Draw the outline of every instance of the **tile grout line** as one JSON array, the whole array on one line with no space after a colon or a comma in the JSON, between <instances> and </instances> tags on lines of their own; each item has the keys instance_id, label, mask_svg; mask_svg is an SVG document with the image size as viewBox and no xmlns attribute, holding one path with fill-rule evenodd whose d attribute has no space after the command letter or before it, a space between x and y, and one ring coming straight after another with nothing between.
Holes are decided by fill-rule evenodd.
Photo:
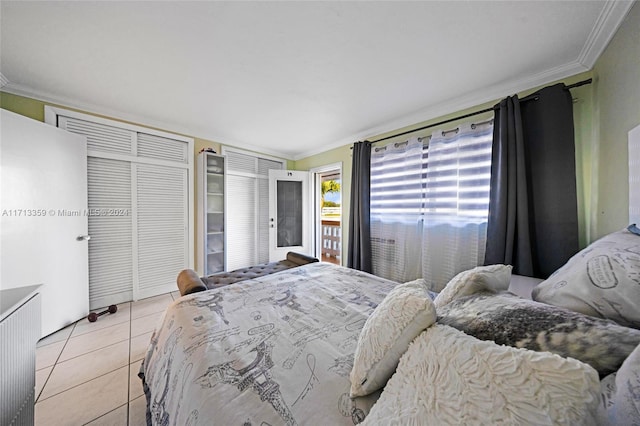
<instances>
[{"instance_id":1,"label":"tile grout line","mask_svg":"<svg viewBox=\"0 0 640 426\"><path fill-rule=\"evenodd\" d=\"M93 419L88 422L84 423L83 426L85 426L117 410L125 406L127 404L123 404Z\"/></svg>"},{"instance_id":2,"label":"tile grout line","mask_svg":"<svg viewBox=\"0 0 640 426\"><path fill-rule=\"evenodd\" d=\"M130 352L131 348L131 302L123 302L130 304L129 317L129 346L127 358L128 362L127 367L127 400L124 404L114 408L83 424L86 425L85 426L113 412L126 405L127 407L127 426L128 426L129 422L129 398L130 376L130 360L131 356ZM99 376L77 385L62 392L66 392L68 390L87 383L100 377L104 377L105 375L110 374L119 369L125 367L123 366ZM126 322L126 321L121 322L112 326L120 325ZM115 343L113 345L126 341L126 339ZM87 353L95 352L95 350L89 352ZM113 346L109 345L105 347ZM99 350L105 348L100 348Z\"/></svg>"},{"instance_id":3,"label":"tile grout line","mask_svg":"<svg viewBox=\"0 0 640 426\"><path fill-rule=\"evenodd\" d=\"M124 302L129 304L129 334L128 339L124 339L106 346L92 350L83 354L80 354L60 362L62 354L73 338L84 336L90 333L99 331L124 324L126 321L76 335L73 335L78 324L82 319L79 320L70 325L72 327L67 337L64 338L64 343L58 354L44 383L36 399L36 403L47 400L91 381L112 373L124 367L122 366L76 385L40 400L46 387L50 380L54 370L60 364L74 360L79 357L107 348L113 345L119 344L128 340L127 369L128 374L127 385L127 401L123 404L93 419L86 424L93 422L102 417L114 411L122 408L126 404L127 408L126 413L127 417L126 424L127 426L131 424L130 418L132 411L130 404L130 399L132 394L131 383L132 355L131 351L132 347L132 339L149 333L143 333L136 336L132 336L133 330L133 301L129 302ZM164 311L162 310L137 317L134 320L150 317ZM170 302L176 301L176 296L170 291ZM137 399L144 396L144 394L134 398ZM50 367L48 366L42 368L38 371ZM58 342L52 342L49 344L54 344ZM48 346L44 344L42 347ZM139 361L136 358L135 362Z\"/></svg>"},{"instance_id":4,"label":"tile grout line","mask_svg":"<svg viewBox=\"0 0 640 426\"><path fill-rule=\"evenodd\" d=\"M45 401L51 398L73 389L86 384L94 380L105 376L125 367L124 365L99 375L70 387L59 392L51 395L37 402ZM124 340L120 342L114 343L114 345L123 342ZM40 394L42 394L42 390ZM44 385L43 390L44 392ZM62 361L65 362L67 361Z\"/></svg>"},{"instance_id":5,"label":"tile grout line","mask_svg":"<svg viewBox=\"0 0 640 426\"><path fill-rule=\"evenodd\" d=\"M108 348L111 346L127 341L127 339L124 339L117 341L102 347L96 348L83 353L79 354L67 359L57 362L56 361L56 365L59 363L63 363L71 361L83 356Z\"/></svg>"},{"instance_id":6,"label":"tile grout line","mask_svg":"<svg viewBox=\"0 0 640 426\"><path fill-rule=\"evenodd\" d=\"M77 320L74 324L71 331L65 340L63 345L56 359L51 367L51 370L47 376L43 385L35 400L34 408L36 403L40 402L40 398L57 364L59 360L71 337L71 335L75 329L77 322ZM46 368L48 367L43 367Z\"/></svg>"}]
</instances>

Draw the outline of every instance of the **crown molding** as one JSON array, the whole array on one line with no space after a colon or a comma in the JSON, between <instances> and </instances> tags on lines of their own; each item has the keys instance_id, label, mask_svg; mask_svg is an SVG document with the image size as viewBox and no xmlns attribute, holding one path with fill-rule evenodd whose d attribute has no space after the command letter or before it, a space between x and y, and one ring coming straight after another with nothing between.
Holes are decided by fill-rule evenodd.
<instances>
[{"instance_id":1,"label":"crown molding","mask_svg":"<svg viewBox=\"0 0 640 426\"><path fill-rule=\"evenodd\" d=\"M453 99L371 128L313 150L298 155L293 159L298 160L349 144L370 138L410 126L492 101L539 86L563 79L592 69L595 63L613 37L635 1L616 0L606 2L577 59L564 65L539 73L527 76L473 92L467 95Z\"/></svg>"},{"instance_id":2,"label":"crown molding","mask_svg":"<svg viewBox=\"0 0 640 426\"><path fill-rule=\"evenodd\" d=\"M368 129L310 151L298 155L293 159L298 160L349 144L359 141L370 139L375 139L379 135L391 132L441 117L490 102L496 102L501 98L528 90L588 71L589 69L577 61L535 74L525 76L521 78L504 82L496 85L487 87L427 108Z\"/></svg>"},{"instance_id":3,"label":"crown molding","mask_svg":"<svg viewBox=\"0 0 640 426\"><path fill-rule=\"evenodd\" d=\"M9 82L6 86L2 87L2 91L8 93L37 100L54 106L75 110L93 115L114 119L160 130L167 132L191 137L195 139L202 139L218 143L222 145L231 146L274 156L287 160L293 160L293 157L284 153L267 149L239 141L235 141L218 135L211 135L209 130L192 128L172 122L154 120L148 117L125 113L121 111L106 108L90 103L82 102L77 100L39 91L23 86L15 84Z\"/></svg>"},{"instance_id":4,"label":"crown molding","mask_svg":"<svg viewBox=\"0 0 640 426\"><path fill-rule=\"evenodd\" d=\"M593 27L578 57L577 61L589 69L593 68L597 60L603 52L633 5L636 1L619 0L605 2L604 6Z\"/></svg>"}]
</instances>

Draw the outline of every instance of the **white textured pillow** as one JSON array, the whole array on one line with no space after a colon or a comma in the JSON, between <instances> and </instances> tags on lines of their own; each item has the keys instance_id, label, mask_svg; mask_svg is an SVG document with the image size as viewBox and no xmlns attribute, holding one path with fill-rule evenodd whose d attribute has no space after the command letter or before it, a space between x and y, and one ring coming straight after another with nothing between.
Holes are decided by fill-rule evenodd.
<instances>
[{"instance_id":1,"label":"white textured pillow","mask_svg":"<svg viewBox=\"0 0 640 426\"><path fill-rule=\"evenodd\" d=\"M597 372L589 366L576 360L548 353L508 347L476 339L448 326L434 325L415 339L401 359L396 371L362 425L520 424L553 425L594 425L600 395L600 390Z\"/></svg>"},{"instance_id":2,"label":"white textured pillow","mask_svg":"<svg viewBox=\"0 0 640 426\"><path fill-rule=\"evenodd\" d=\"M509 288L512 266L508 265L496 264L497 265L481 266L460 273L450 280L450 281L434 300L434 305L438 308L449 303L457 298L477 293L484 290L488 290L494 292L505 291Z\"/></svg>"},{"instance_id":3,"label":"white textured pillow","mask_svg":"<svg viewBox=\"0 0 640 426\"><path fill-rule=\"evenodd\" d=\"M626 326L640 328L640 256L640 236L625 229L601 238L574 256L550 277L535 287L532 293L533 300L561 307L588 315L612 320Z\"/></svg>"},{"instance_id":4,"label":"white textured pillow","mask_svg":"<svg viewBox=\"0 0 640 426\"><path fill-rule=\"evenodd\" d=\"M615 392L611 399L612 405L607 409L610 424L617 425L631 425L640 423L640 347L638 347L625 360L615 376Z\"/></svg>"},{"instance_id":5,"label":"white textured pillow","mask_svg":"<svg viewBox=\"0 0 640 426\"><path fill-rule=\"evenodd\" d=\"M367 320L360 334L354 357L354 365L350 375L351 384L350 397L367 395L383 387L394 372L400 358L407 349L411 341L425 329L435 323L436 313L433 303L429 297L427 287L418 282L397 285L378 306Z\"/></svg>"}]
</instances>

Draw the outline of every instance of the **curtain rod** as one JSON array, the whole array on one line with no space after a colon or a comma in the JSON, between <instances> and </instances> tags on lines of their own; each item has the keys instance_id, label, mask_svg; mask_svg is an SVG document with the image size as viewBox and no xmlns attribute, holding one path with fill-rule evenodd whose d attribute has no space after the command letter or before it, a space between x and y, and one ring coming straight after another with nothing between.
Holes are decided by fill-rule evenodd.
<instances>
[{"instance_id":1,"label":"curtain rod","mask_svg":"<svg viewBox=\"0 0 640 426\"><path fill-rule=\"evenodd\" d=\"M395 134L382 138L368 142L375 143L401 136L423 130L449 123L455 121L473 116L492 111L497 109L492 107L493 108L488 108L449 119L414 129ZM571 85L565 87L565 90L567 90L589 84L593 83L590 77L589 79L581 81ZM520 100L521 101L526 101L534 99L536 93L535 93Z\"/></svg>"}]
</instances>

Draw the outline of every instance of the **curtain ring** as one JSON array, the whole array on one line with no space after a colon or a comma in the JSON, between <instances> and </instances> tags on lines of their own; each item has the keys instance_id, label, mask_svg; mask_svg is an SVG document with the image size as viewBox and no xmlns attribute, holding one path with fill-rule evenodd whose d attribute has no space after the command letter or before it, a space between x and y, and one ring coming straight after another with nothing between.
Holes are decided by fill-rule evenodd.
<instances>
[{"instance_id":1,"label":"curtain ring","mask_svg":"<svg viewBox=\"0 0 640 426\"><path fill-rule=\"evenodd\" d=\"M442 137L445 137L446 135L446 134L454 132L456 135L459 131L459 128L455 128L447 131L442 131Z\"/></svg>"}]
</instances>

